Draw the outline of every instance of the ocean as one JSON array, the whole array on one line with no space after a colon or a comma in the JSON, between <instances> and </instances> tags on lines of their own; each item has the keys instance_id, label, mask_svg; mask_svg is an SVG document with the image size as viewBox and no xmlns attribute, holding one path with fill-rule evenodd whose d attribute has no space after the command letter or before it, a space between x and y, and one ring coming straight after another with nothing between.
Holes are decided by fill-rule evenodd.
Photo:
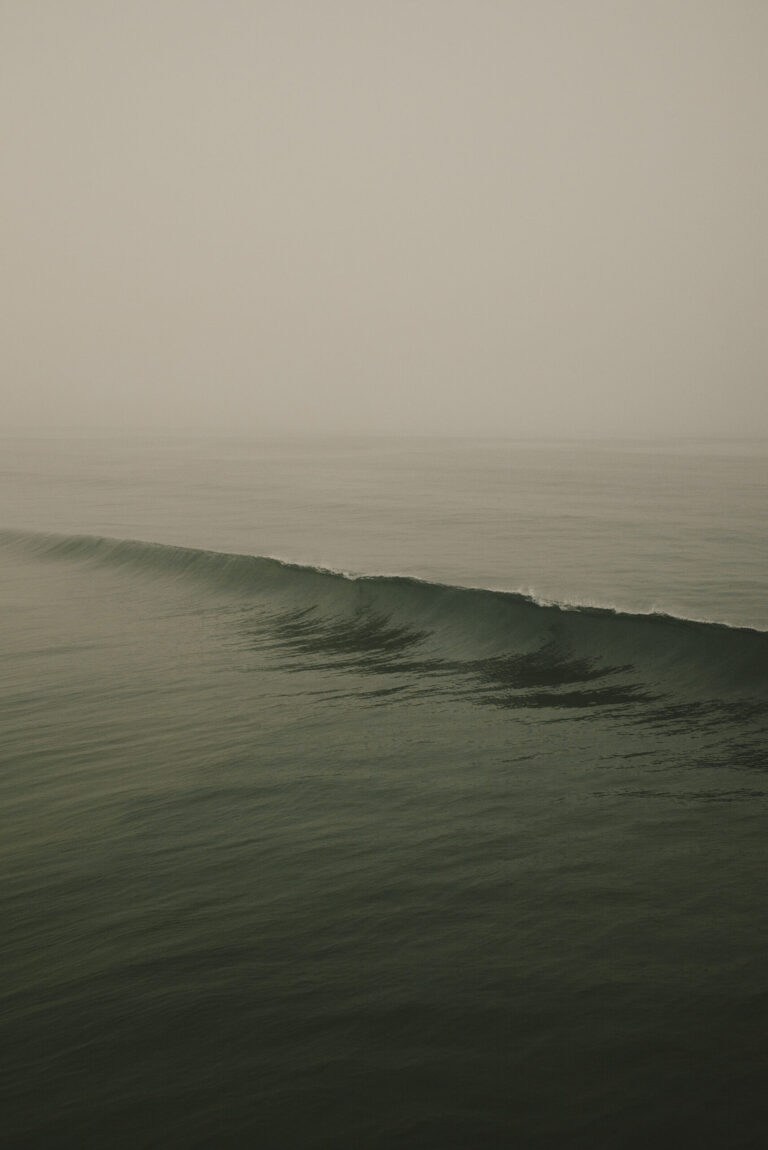
<instances>
[{"instance_id":1,"label":"ocean","mask_svg":"<svg viewBox=\"0 0 768 1150\"><path fill-rule=\"evenodd\" d=\"M768 514L768 445L763 441L544 443L491 440L79 436L1 439L0 482L0 862L0 1045L6 1054L0 1141L7 1148L295 1148L451 1150L764 1146L767 1125L768 943Z\"/></svg>"}]
</instances>

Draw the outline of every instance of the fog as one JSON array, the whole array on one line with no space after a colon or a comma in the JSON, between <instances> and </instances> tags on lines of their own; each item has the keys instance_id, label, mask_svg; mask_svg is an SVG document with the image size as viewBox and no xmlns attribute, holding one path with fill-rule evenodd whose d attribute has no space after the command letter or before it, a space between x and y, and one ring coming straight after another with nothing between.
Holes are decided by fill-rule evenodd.
<instances>
[{"instance_id":1,"label":"fog","mask_svg":"<svg viewBox=\"0 0 768 1150\"><path fill-rule=\"evenodd\" d=\"M768 5L762 0L120 0L4 0L0 6L0 127L2 131L2 422L5 429L209 430L255 434L322 432L537 436L768 435L767 365Z\"/></svg>"}]
</instances>

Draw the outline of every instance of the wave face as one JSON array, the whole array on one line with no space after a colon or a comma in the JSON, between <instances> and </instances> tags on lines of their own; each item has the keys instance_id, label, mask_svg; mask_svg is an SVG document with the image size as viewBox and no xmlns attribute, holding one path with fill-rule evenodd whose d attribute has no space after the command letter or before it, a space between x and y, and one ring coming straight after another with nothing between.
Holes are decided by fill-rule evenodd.
<instances>
[{"instance_id":1,"label":"wave face","mask_svg":"<svg viewBox=\"0 0 768 1150\"><path fill-rule=\"evenodd\" d=\"M90 536L68 536L4 530L0 534L0 545L43 559L76 562L129 569L145 575L201 583L211 592L259 602L274 645L296 657L333 660L330 665L435 676L452 670L473 673L494 694L483 699L505 705L582 706L650 701L658 690L686 695L763 697L768 681L768 633L661 614L630 614L607 608L542 603L523 594L432 583L409 577L384 575L354 575L265 557L231 554L155 543Z\"/></svg>"}]
</instances>

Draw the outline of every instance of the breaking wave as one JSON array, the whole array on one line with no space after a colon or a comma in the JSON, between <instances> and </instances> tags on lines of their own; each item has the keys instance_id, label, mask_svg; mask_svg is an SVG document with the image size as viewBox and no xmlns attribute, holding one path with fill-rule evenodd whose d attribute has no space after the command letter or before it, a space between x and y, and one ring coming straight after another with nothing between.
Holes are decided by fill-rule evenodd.
<instances>
[{"instance_id":1,"label":"breaking wave","mask_svg":"<svg viewBox=\"0 0 768 1150\"><path fill-rule=\"evenodd\" d=\"M573 695L574 684L592 684L590 698L621 702L647 684L663 684L665 689L700 694L704 684L720 694L765 692L768 681L768 632L660 614L635 614L610 608L541 602L521 593L446 585L403 576L355 575L264 557L232 554L154 543L89 536L71 536L0 530L0 545L45 560L63 560L130 569L168 579L195 580L216 592L258 602L271 623L274 641L298 657L354 662L358 669L433 671L464 665L487 669L498 690L557 690L560 701Z\"/></svg>"}]
</instances>

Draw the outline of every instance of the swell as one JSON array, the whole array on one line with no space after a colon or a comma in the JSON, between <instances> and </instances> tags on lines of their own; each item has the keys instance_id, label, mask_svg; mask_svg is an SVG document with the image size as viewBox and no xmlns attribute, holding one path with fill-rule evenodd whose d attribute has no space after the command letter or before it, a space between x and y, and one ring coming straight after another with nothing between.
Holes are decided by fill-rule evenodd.
<instances>
[{"instance_id":1,"label":"swell","mask_svg":"<svg viewBox=\"0 0 768 1150\"><path fill-rule=\"evenodd\" d=\"M768 683L768 632L659 614L635 614L602 607L543 604L524 594L433 583L406 576L352 575L267 557L233 554L132 540L0 530L0 545L43 560L60 560L128 569L163 577L206 584L212 591L257 600L271 608L279 641L297 655L336 658L365 655L380 669L388 662L427 668L464 660L494 667L495 678L514 683L519 675L546 683L554 676L561 690L571 682L635 677L697 690L706 682L722 691L764 691Z\"/></svg>"}]
</instances>

